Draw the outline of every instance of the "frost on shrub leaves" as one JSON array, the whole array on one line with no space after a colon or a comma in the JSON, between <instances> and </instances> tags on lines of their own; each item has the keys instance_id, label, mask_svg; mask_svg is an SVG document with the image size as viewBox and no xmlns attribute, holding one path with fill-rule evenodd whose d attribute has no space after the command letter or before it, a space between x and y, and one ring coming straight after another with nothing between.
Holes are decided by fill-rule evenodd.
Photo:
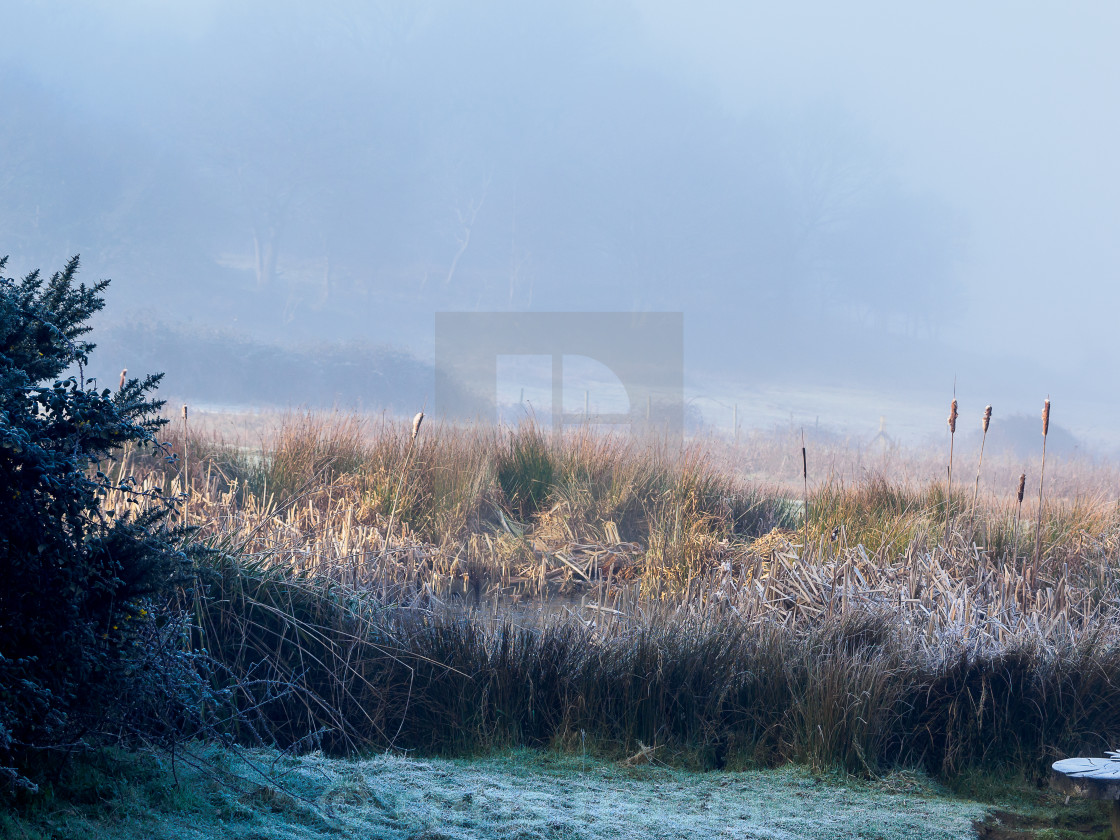
<instances>
[{"instance_id":1,"label":"frost on shrub leaves","mask_svg":"<svg viewBox=\"0 0 1120 840\"><path fill-rule=\"evenodd\" d=\"M125 446L157 447L153 435L165 421L158 415L163 403L151 397L161 376L129 380L114 393L84 380L83 369L94 346L82 338L89 332L88 319L103 306L104 280L89 286L76 282L77 257L47 280L36 271L19 280L2 277L7 259L0 259L0 776L28 785L29 768L44 750L70 750L87 742L125 709L135 716L139 694L152 692L152 677L138 680L136 675L165 668L176 660L165 655L177 631L167 609L175 589L191 579L191 560L182 547L185 534L168 523L174 501L111 481L111 465ZM136 498L135 513L111 514L103 508L103 493L114 488ZM192 662L173 667L183 689L198 677ZM167 701L148 695L147 705Z\"/></svg>"}]
</instances>

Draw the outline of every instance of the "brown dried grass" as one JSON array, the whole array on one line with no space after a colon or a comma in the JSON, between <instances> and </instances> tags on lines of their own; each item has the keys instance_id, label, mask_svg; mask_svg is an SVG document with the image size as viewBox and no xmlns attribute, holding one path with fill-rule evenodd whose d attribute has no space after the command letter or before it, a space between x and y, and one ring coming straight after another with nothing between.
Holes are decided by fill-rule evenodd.
<instances>
[{"instance_id":1,"label":"brown dried grass","mask_svg":"<svg viewBox=\"0 0 1120 840\"><path fill-rule=\"evenodd\" d=\"M810 493L807 513L781 487L745 483L706 441L674 454L644 442L577 431L558 442L545 439L532 427L504 431L433 426L414 440L408 424L384 420L373 427L351 415L296 415L286 418L255 454L231 448L214 438L192 442L190 517L201 539L245 556L375 593L391 603L427 604L560 602L627 612L649 602L702 611L717 601L751 617L770 616L792 626L855 607L889 607L932 635L957 627L998 638L1029 628L1051 630L1089 627L1117 606L1113 560L1120 545L1120 507L1099 493L1050 500L1038 522L1022 522L1016 498L980 497L973 517L958 517L947 541L938 533L945 511L974 507L967 500L946 497L940 483L894 483L877 474L852 484L831 480ZM508 464L547 472L547 484L530 507L514 504L500 477ZM185 478L149 462L147 479L182 491ZM1038 545L1039 562L1022 575L1015 567L1021 540ZM519 448L530 447L538 460L515 458Z\"/></svg>"},{"instance_id":2,"label":"brown dried grass","mask_svg":"<svg viewBox=\"0 0 1120 840\"><path fill-rule=\"evenodd\" d=\"M754 760L799 760L871 772L889 762L920 762L945 773L973 763L1013 761L1030 768L1059 751L1119 735L1118 638L1120 507L1098 491L1048 499L1044 521L1017 528L1017 498L983 493L973 518L958 517L948 542L941 539L945 506L966 507L967 500L947 497L943 483L832 479L811 492L805 519L793 492L746 482L714 442L695 442L680 453L651 443L579 432L547 442L532 428L500 431L429 426L413 441L407 422L299 414L286 419L254 451L193 431L190 517L199 538L218 550L206 577L196 639L236 673L262 661L298 694L260 702L280 743L303 743L312 734L332 750L393 746L445 751L512 743L564 743L586 730L598 744L631 756L641 742L699 751L717 765L731 753ZM175 493L185 489L181 466L132 457L120 469ZM1014 559L1038 537L1044 547L1038 569L1019 570ZM539 488L529 504L513 504L517 488ZM388 528L397 484L399 527Z\"/></svg>"}]
</instances>

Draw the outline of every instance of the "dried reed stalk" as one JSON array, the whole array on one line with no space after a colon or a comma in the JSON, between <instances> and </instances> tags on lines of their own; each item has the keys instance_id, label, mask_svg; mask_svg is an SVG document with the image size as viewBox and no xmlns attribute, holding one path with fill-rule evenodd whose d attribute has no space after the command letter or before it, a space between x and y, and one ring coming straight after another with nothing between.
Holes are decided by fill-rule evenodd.
<instances>
[{"instance_id":1,"label":"dried reed stalk","mask_svg":"<svg viewBox=\"0 0 1120 840\"><path fill-rule=\"evenodd\" d=\"M951 509L951 491L953 458L956 424L959 415L958 408L958 402L955 397L951 403L948 424L951 436L949 464L947 473L948 479L946 498L946 520L945 545L947 550L949 542L952 518Z\"/></svg>"},{"instance_id":2,"label":"dried reed stalk","mask_svg":"<svg viewBox=\"0 0 1120 840\"><path fill-rule=\"evenodd\" d=\"M419 431L424 418L424 412L420 411L413 418L411 433L408 449L403 463L391 506L391 510L385 534L382 550L383 555L387 554L391 534L393 529L395 516L400 492L403 485L404 478L407 473L411 458Z\"/></svg>"},{"instance_id":3,"label":"dried reed stalk","mask_svg":"<svg viewBox=\"0 0 1120 840\"><path fill-rule=\"evenodd\" d=\"M986 406L982 420L982 442L979 457L976 477L974 489L974 495L970 511L970 518L974 517L978 498L978 490L986 438L989 429L992 412L992 407L990 404Z\"/></svg>"},{"instance_id":4,"label":"dried reed stalk","mask_svg":"<svg viewBox=\"0 0 1120 840\"><path fill-rule=\"evenodd\" d=\"M1017 493L1017 513L1014 531L1013 532L1013 560L1012 567L1017 568L1017 561L1018 537L1021 518L1022 506L1025 490L1026 474L1022 473L1019 478Z\"/></svg>"},{"instance_id":5,"label":"dried reed stalk","mask_svg":"<svg viewBox=\"0 0 1120 840\"><path fill-rule=\"evenodd\" d=\"M1044 476L1046 455L1046 446L1050 414L1050 401L1048 397L1044 402L1043 410L1041 415L1043 428L1042 433L1043 437L1042 460L1040 471L1039 501L1036 531L1036 545L1034 561L1033 576L1037 576L1038 569L1041 558L1041 547L1042 525Z\"/></svg>"},{"instance_id":6,"label":"dried reed stalk","mask_svg":"<svg viewBox=\"0 0 1120 840\"><path fill-rule=\"evenodd\" d=\"M808 496L807 473L807 454L805 442L804 428L802 428L802 448L803 470L803 518L805 546L803 550L803 556L807 555L809 547L809 519Z\"/></svg>"},{"instance_id":7,"label":"dried reed stalk","mask_svg":"<svg viewBox=\"0 0 1120 840\"><path fill-rule=\"evenodd\" d=\"M182 408L183 432L183 447L184 451L183 470L183 488L186 495L186 502L184 506L183 517L184 524L188 522L190 503L190 483L189 460L189 435L188 412L188 405L184 404Z\"/></svg>"}]
</instances>

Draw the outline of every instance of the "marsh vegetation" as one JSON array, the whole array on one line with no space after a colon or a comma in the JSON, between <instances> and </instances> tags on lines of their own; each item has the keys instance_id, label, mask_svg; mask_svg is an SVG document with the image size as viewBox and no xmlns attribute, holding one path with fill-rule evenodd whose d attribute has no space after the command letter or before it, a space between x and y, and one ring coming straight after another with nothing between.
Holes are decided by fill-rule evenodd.
<instances>
[{"instance_id":1,"label":"marsh vegetation","mask_svg":"<svg viewBox=\"0 0 1120 840\"><path fill-rule=\"evenodd\" d=\"M1120 508L1101 494L1114 477L1108 465L1055 464L1040 521L1019 509L1013 477L1002 495L960 483L948 498L945 482L894 481L879 469L851 481L840 443L813 453L833 471L812 483L806 515L787 476L758 481L759 468L789 443L779 432L752 442L754 480L744 480L733 447L700 440L672 453L653 443L577 430L556 438L529 424L515 429L468 429L425 425L413 443L408 424L346 415L295 414L258 429L256 447L217 436L199 423L169 427L176 463L127 458L121 471L188 496L182 513L211 552L201 565L193 642L237 674L263 665L292 691L264 699L246 689L245 703L263 712L268 736L282 746L312 745L336 754L391 748L453 755L519 745L587 748L607 756L655 755L661 761L709 768L797 762L872 775L896 766L920 766L945 777L976 767L1042 774L1048 760L1082 750L1101 752L1120 737L1117 552L1120 548ZM997 482L1014 471L994 460L986 468ZM900 458L900 471L917 472L922 460Z\"/></svg>"}]
</instances>

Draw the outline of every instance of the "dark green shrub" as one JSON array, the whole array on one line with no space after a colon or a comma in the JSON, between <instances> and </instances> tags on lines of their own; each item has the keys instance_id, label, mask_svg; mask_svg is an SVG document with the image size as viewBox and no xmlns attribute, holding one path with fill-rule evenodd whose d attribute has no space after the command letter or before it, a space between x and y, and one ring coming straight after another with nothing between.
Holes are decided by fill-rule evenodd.
<instances>
[{"instance_id":1,"label":"dark green shrub","mask_svg":"<svg viewBox=\"0 0 1120 840\"><path fill-rule=\"evenodd\" d=\"M162 403L149 398L160 376L128 380L116 391L93 388L82 373L93 345L80 339L91 329L86 322L102 307L107 280L88 287L75 281L79 261L75 258L47 281L35 271L20 281L0 276L0 764L7 779L29 784L24 770L37 753L80 745L96 721L122 707L130 678L153 644L166 645L166 608L174 584L190 570L190 560L180 548L182 534L169 529L167 517L173 505L155 489L141 490L124 477L112 482L106 473L115 454L127 445L155 446L153 434L165 421L157 415ZM126 494L128 511L107 510L102 498L112 490Z\"/></svg>"}]
</instances>

